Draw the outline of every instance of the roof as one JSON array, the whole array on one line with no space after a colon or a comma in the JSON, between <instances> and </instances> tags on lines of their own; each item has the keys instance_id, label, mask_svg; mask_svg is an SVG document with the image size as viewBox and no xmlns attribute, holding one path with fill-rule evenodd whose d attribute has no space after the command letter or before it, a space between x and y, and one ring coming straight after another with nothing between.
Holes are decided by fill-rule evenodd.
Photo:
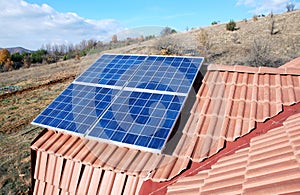
<instances>
[{"instance_id":1,"label":"roof","mask_svg":"<svg viewBox=\"0 0 300 195\"><path fill-rule=\"evenodd\" d=\"M250 147L238 150L233 154L222 158L209 169L200 172L193 176L189 176L179 179L175 184L168 186L168 194L256 194L275 194L300 193L300 126L300 114L296 114L287 119L283 124L283 126L272 129L265 134L251 139L250 143Z\"/></svg>"},{"instance_id":2,"label":"roof","mask_svg":"<svg viewBox=\"0 0 300 195\"><path fill-rule=\"evenodd\" d=\"M279 67L280 69L285 68L300 68L300 57L297 58Z\"/></svg>"},{"instance_id":3,"label":"roof","mask_svg":"<svg viewBox=\"0 0 300 195\"><path fill-rule=\"evenodd\" d=\"M49 190L65 192L85 192L93 190L102 194L109 194L113 192L130 192L134 194L139 192L143 182L149 180L156 182L170 181L185 170L189 169L192 163L204 162L224 148L228 142L234 142L239 138L244 136L256 128L258 123L262 123L283 111L283 106L290 106L300 101L300 70L287 67L281 69L269 68L254 68L242 66L232 66L210 65L204 78L203 83L196 96L194 104L188 115L188 119L184 126L182 132L177 132L178 142L174 139L170 141L175 143L175 148L168 153L159 154L121 147L103 142L81 138L74 135L70 135L49 130L32 144L31 149L36 152L36 162L34 174L35 186L34 192Z\"/></svg>"}]
</instances>

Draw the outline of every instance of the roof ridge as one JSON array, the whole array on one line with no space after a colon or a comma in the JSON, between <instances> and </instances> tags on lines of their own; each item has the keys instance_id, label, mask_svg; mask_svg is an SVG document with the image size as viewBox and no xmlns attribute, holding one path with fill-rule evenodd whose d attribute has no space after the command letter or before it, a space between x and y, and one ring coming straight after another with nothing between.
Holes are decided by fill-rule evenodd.
<instances>
[{"instance_id":1,"label":"roof ridge","mask_svg":"<svg viewBox=\"0 0 300 195\"><path fill-rule=\"evenodd\" d=\"M280 69L288 67L292 68L296 68L296 66L299 66L300 68L300 57L296 58L286 63L279 67L277 68L281 68Z\"/></svg>"},{"instance_id":2,"label":"roof ridge","mask_svg":"<svg viewBox=\"0 0 300 195\"><path fill-rule=\"evenodd\" d=\"M235 66L228 65L210 64L207 69L209 71L221 71L236 72L260 74L273 74L292 75L300 75L300 69L291 67L283 67L279 68L269 67L254 67L239 65L233 65Z\"/></svg>"}]
</instances>

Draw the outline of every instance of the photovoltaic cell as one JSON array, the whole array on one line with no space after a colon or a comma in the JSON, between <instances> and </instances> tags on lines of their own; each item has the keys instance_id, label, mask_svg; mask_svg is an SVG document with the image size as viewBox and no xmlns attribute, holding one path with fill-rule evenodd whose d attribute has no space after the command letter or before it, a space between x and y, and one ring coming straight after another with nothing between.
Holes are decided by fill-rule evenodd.
<instances>
[{"instance_id":1,"label":"photovoltaic cell","mask_svg":"<svg viewBox=\"0 0 300 195\"><path fill-rule=\"evenodd\" d=\"M150 56L145 63L141 64L139 70L135 74L136 76L131 79L126 87L165 91L181 93L187 93L189 90L199 69L199 65L202 62L197 58L170 57L154 56Z\"/></svg>"},{"instance_id":2,"label":"photovoltaic cell","mask_svg":"<svg viewBox=\"0 0 300 195\"><path fill-rule=\"evenodd\" d=\"M33 124L37 124L49 128L54 128L60 130L66 131L70 131L76 133L85 134L90 127L95 123L98 118L104 111L111 101L111 95L112 89L106 88L97 87L71 84L43 111L42 111L38 117L34 119Z\"/></svg>"},{"instance_id":3,"label":"photovoltaic cell","mask_svg":"<svg viewBox=\"0 0 300 195\"><path fill-rule=\"evenodd\" d=\"M127 91L122 91L118 98L113 102L100 120L90 133L89 136L95 137L99 137L106 140L110 140L120 142L127 144L133 144L139 146L156 149L161 149L170 133L172 128L175 123L176 118L180 112L181 107L185 97L165 94L158 94L141 92ZM143 142L146 138L149 142Z\"/></svg>"},{"instance_id":4,"label":"photovoltaic cell","mask_svg":"<svg viewBox=\"0 0 300 195\"><path fill-rule=\"evenodd\" d=\"M106 85L119 86L123 86L126 81L130 78L138 66L145 60L147 56L143 56L115 55L102 55L98 60L76 79L77 82L82 82L98 84Z\"/></svg>"},{"instance_id":5,"label":"photovoltaic cell","mask_svg":"<svg viewBox=\"0 0 300 195\"><path fill-rule=\"evenodd\" d=\"M104 54L71 84L43 111L36 117L32 123L38 125L48 128L75 133L95 139L113 142L118 144L157 152L161 152L174 126L186 99L188 93L200 68L203 58L162 56L124 55Z\"/></svg>"}]
</instances>

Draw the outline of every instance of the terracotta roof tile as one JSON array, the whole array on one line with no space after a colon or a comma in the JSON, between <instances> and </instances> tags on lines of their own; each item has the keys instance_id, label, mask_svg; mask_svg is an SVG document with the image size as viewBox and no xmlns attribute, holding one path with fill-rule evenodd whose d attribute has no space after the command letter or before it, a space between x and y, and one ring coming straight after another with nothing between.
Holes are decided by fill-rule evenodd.
<instances>
[{"instance_id":1,"label":"terracotta roof tile","mask_svg":"<svg viewBox=\"0 0 300 195\"><path fill-rule=\"evenodd\" d=\"M35 150L41 147L45 142L45 140L48 140L54 133L54 131L48 131L43 135L43 139L39 139L31 145L31 149L34 149Z\"/></svg>"},{"instance_id":2,"label":"terracotta roof tile","mask_svg":"<svg viewBox=\"0 0 300 195\"><path fill-rule=\"evenodd\" d=\"M184 195L191 194L199 194L199 187L200 189L203 185L204 180L208 177L208 172L210 171L202 171L202 172L198 174L194 177L185 177L181 179L174 185L170 185L168 188L168 194L171 195L175 195L186 194Z\"/></svg>"},{"instance_id":3,"label":"terracotta roof tile","mask_svg":"<svg viewBox=\"0 0 300 195\"><path fill-rule=\"evenodd\" d=\"M199 162L215 154L224 147L227 141L233 141L254 129L257 122L262 122L280 113L283 105L290 105L300 101L300 70L295 72L291 75L287 75L285 69L280 70L252 68L247 68L239 66L221 66L215 65L209 67L195 101L178 143L171 154L155 154L148 152L130 149L99 141L85 139L74 135L68 135L64 133L59 133L49 130L30 147L37 152L35 175L35 180L60 189L65 192L85 192L91 190L103 193L118 192L122 189L129 192L137 192L142 182L149 178L154 181L166 181L172 179L184 170L188 168L190 161ZM94 182L100 184L98 189L87 186ZM241 177L236 176L236 189L240 186ZM116 186L112 183L116 181L120 183ZM135 181L131 186L127 181ZM82 178L88 182L81 183Z\"/></svg>"},{"instance_id":4,"label":"terracotta roof tile","mask_svg":"<svg viewBox=\"0 0 300 195\"><path fill-rule=\"evenodd\" d=\"M49 194L54 194L58 192L63 192L67 194L121 194L120 192L124 191L133 192L131 194L135 194L141 186L143 179L134 176L130 176L123 173L118 173L100 168L94 167L90 165L86 165L68 159L64 159L51 154L47 154L46 152L42 152L38 151L38 155L39 155L41 159L40 163L36 163L36 169L40 172L36 172L34 177L36 184L34 190L36 194L44 194L45 190L49 191ZM59 163L61 158L64 163ZM57 162L58 163L54 163L53 160Z\"/></svg>"},{"instance_id":5,"label":"terracotta roof tile","mask_svg":"<svg viewBox=\"0 0 300 195\"><path fill-rule=\"evenodd\" d=\"M193 151L191 156L193 161L200 161L214 154L223 148L225 142L234 140L250 132L255 126L255 122L262 122L276 115L282 111L282 106L295 104L300 101L299 78L300 70L296 71L293 75L286 75L285 70L270 68L245 68L242 66L222 66L214 65L208 67L208 72L204 78L203 83L197 95L197 99L191 111L191 116L183 133L187 135L183 138L186 140L194 140L193 145L186 142L180 142L179 147L187 148L184 144L190 145L188 151ZM176 156L183 156L184 150L175 149ZM195 133L198 137L197 140L193 139Z\"/></svg>"},{"instance_id":6,"label":"terracotta roof tile","mask_svg":"<svg viewBox=\"0 0 300 195\"><path fill-rule=\"evenodd\" d=\"M300 68L300 57L297 58L279 67L279 69L290 68Z\"/></svg>"},{"instance_id":7,"label":"terracotta roof tile","mask_svg":"<svg viewBox=\"0 0 300 195\"><path fill-rule=\"evenodd\" d=\"M281 127L275 128L263 135L251 139L250 143L250 147L242 149L231 155L222 158L208 170L202 171L194 176L190 176L180 179L174 184L168 187L168 194L175 194L182 191L183 185L186 181L190 181L190 186L184 189L184 193L188 194L190 189L191 193L195 192L195 188L198 187L198 193L203 194L259 194L279 194L300 192L300 162L299 157L300 135L300 114L296 114L285 121Z\"/></svg>"}]
</instances>

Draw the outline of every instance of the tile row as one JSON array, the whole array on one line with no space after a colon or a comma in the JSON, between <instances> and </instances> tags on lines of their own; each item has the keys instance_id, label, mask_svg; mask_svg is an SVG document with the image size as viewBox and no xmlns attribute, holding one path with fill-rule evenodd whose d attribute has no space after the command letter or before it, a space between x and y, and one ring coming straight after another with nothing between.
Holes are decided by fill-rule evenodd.
<instances>
[{"instance_id":1,"label":"tile row","mask_svg":"<svg viewBox=\"0 0 300 195\"><path fill-rule=\"evenodd\" d=\"M168 194L192 194L196 192L199 194L278 194L300 192L300 170L299 166L300 148L300 114L288 119L283 126L271 130L262 136L254 137L250 143L250 147L239 150L234 154L222 158L208 170L201 171L196 175L180 179L174 184L168 187Z\"/></svg>"}]
</instances>

